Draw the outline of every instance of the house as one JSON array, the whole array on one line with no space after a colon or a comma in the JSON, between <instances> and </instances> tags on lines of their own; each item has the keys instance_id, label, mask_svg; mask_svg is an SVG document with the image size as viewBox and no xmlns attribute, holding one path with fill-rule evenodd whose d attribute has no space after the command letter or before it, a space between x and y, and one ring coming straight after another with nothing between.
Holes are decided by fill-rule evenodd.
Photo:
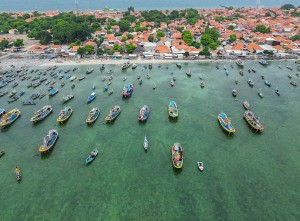
<instances>
[{"instance_id":1,"label":"house","mask_svg":"<svg viewBox=\"0 0 300 221\"><path fill-rule=\"evenodd\" d=\"M161 55L165 54L170 53L170 48L168 46L164 45L158 45L157 47L156 45L155 52L156 53L157 53Z\"/></svg>"},{"instance_id":2,"label":"house","mask_svg":"<svg viewBox=\"0 0 300 221\"><path fill-rule=\"evenodd\" d=\"M111 27L111 30L114 32L120 32L120 27L117 25L115 25Z\"/></svg>"},{"instance_id":3,"label":"house","mask_svg":"<svg viewBox=\"0 0 300 221\"><path fill-rule=\"evenodd\" d=\"M105 31L96 31L90 35L93 37L98 37L96 38L101 37L105 37L106 33Z\"/></svg>"},{"instance_id":4,"label":"house","mask_svg":"<svg viewBox=\"0 0 300 221\"><path fill-rule=\"evenodd\" d=\"M9 35L10 34L12 35L17 34L18 30L16 29L10 29L9 31Z\"/></svg>"},{"instance_id":5,"label":"house","mask_svg":"<svg viewBox=\"0 0 300 221\"><path fill-rule=\"evenodd\" d=\"M147 42L143 43L143 46L146 53L149 53L154 54L155 52L155 51L157 44L153 42Z\"/></svg>"}]
</instances>

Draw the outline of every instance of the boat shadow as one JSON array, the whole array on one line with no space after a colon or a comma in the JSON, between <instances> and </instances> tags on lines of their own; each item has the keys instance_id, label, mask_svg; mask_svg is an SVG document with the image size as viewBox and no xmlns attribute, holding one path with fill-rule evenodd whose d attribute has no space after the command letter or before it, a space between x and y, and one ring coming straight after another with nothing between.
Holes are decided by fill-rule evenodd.
<instances>
[{"instance_id":1,"label":"boat shadow","mask_svg":"<svg viewBox=\"0 0 300 221\"><path fill-rule=\"evenodd\" d=\"M49 157L53 154L52 153L53 150L50 151L45 153L41 153L40 156L41 160L45 160L49 158L51 158Z\"/></svg>"},{"instance_id":2,"label":"boat shadow","mask_svg":"<svg viewBox=\"0 0 300 221\"><path fill-rule=\"evenodd\" d=\"M169 122L172 123L176 123L178 121L178 117L175 118L169 117Z\"/></svg>"},{"instance_id":3,"label":"boat shadow","mask_svg":"<svg viewBox=\"0 0 300 221\"><path fill-rule=\"evenodd\" d=\"M184 168L180 168L180 169L172 167L173 168L173 172L175 176L177 176L181 174L183 169Z\"/></svg>"}]
</instances>

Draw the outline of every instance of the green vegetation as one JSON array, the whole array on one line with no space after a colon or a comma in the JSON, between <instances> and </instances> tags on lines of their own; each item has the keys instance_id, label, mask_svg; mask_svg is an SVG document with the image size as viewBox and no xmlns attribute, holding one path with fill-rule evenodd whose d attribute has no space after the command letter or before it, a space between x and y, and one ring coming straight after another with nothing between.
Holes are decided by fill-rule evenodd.
<instances>
[{"instance_id":1,"label":"green vegetation","mask_svg":"<svg viewBox=\"0 0 300 221\"><path fill-rule=\"evenodd\" d=\"M117 51L121 53L122 51L123 53L123 49L121 45L119 45L115 44L114 46L113 44L112 51Z\"/></svg>"},{"instance_id":2,"label":"green vegetation","mask_svg":"<svg viewBox=\"0 0 300 221\"><path fill-rule=\"evenodd\" d=\"M291 4L285 4L279 8L282 10L286 10L295 9L295 6Z\"/></svg>"},{"instance_id":3,"label":"green vegetation","mask_svg":"<svg viewBox=\"0 0 300 221\"><path fill-rule=\"evenodd\" d=\"M130 22L129 21L125 19L121 19L118 24L120 28L120 31L123 32L128 31L130 27Z\"/></svg>"},{"instance_id":4,"label":"green vegetation","mask_svg":"<svg viewBox=\"0 0 300 221\"><path fill-rule=\"evenodd\" d=\"M9 44L8 40L5 39L1 41L0 44L0 50L4 50L4 49L8 48Z\"/></svg>"},{"instance_id":5,"label":"green vegetation","mask_svg":"<svg viewBox=\"0 0 300 221\"><path fill-rule=\"evenodd\" d=\"M20 47L24 46L24 44L23 39L16 39L13 44L15 47Z\"/></svg>"},{"instance_id":6,"label":"green vegetation","mask_svg":"<svg viewBox=\"0 0 300 221\"><path fill-rule=\"evenodd\" d=\"M233 25L229 25L228 28L230 30L234 30L235 28L235 26Z\"/></svg>"},{"instance_id":7,"label":"green vegetation","mask_svg":"<svg viewBox=\"0 0 300 221\"><path fill-rule=\"evenodd\" d=\"M160 31L157 31L156 36L157 39L160 40L160 38L165 36L164 32Z\"/></svg>"},{"instance_id":8,"label":"green vegetation","mask_svg":"<svg viewBox=\"0 0 300 221\"><path fill-rule=\"evenodd\" d=\"M232 34L231 36L230 34L229 41L232 42L236 41L237 37L236 38L236 34Z\"/></svg>"},{"instance_id":9,"label":"green vegetation","mask_svg":"<svg viewBox=\"0 0 300 221\"><path fill-rule=\"evenodd\" d=\"M257 25L254 31L256 32L265 33L270 33L270 28L268 28L264 25L260 24L258 25Z\"/></svg>"},{"instance_id":10,"label":"green vegetation","mask_svg":"<svg viewBox=\"0 0 300 221\"><path fill-rule=\"evenodd\" d=\"M213 50L215 50L221 43L218 39L218 38L220 35L218 31L214 29L207 28L205 32L205 33L202 34L201 39L201 43L204 47L208 47Z\"/></svg>"},{"instance_id":11,"label":"green vegetation","mask_svg":"<svg viewBox=\"0 0 300 221\"><path fill-rule=\"evenodd\" d=\"M192 33L188 30L184 30L186 31L183 31L182 36L182 38L187 45L191 46L193 41L193 37Z\"/></svg>"},{"instance_id":12,"label":"green vegetation","mask_svg":"<svg viewBox=\"0 0 300 221\"><path fill-rule=\"evenodd\" d=\"M129 53L133 53L134 49L135 51L136 46L134 44L130 43L131 44L126 44L125 49L126 47L126 52Z\"/></svg>"},{"instance_id":13,"label":"green vegetation","mask_svg":"<svg viewBox=\"0 0 300 221\"><path fill-rule=\"evenodd\" d=\"M154 42L154 38L153 35L149 35L148 38L149 43L150 42Z\"/></svg>"},{"instance_id":14,"label":"green vegetation","mask_svg":"<svg viewBox=\"0 0 300 221\"><path fill-rule=\"evenodd\" d=\"M201 52L200 50L199 55L210 56L211 54L208 47L205 47Z\"/></svg>"},{"instance_id":15,"label":"green vegetation","mask_svg":"<svg viewBox=\"0 0 300 221\"><path fill-rule=\"evenodd\" d=\"M289 39L293 41L300 40L300 34L297 34L293 36Z\"/></svg>"}]
</instances>

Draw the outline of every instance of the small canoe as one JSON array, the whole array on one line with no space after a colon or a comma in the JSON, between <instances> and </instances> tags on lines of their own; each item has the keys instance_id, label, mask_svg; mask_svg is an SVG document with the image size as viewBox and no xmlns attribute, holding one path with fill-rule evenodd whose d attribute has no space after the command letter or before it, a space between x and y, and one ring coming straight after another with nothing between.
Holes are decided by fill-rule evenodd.
<instances>
[{"instance_id":1,"label":"small canoe","mask_svg":"<svg viewBox=\"0 0 300 221\"><path fill-rule=\"evenodd\" d=\"M85 162L87 164L91 163L97 156L98 155L98 151L97 148L95 148L86 159Z\"/></svg>"},{"instance_id":2,"label":"small canoe","mask_svg":"<svg viewBox=\"0 0 300 221\"><path fill-rule=\"evenodd\" d=\"M51 151L54 147L59 135L57 131L57 130L52 129L54 130L50 130L48 134L43 138L43 142L41 146L39 148L39 152L44 153Z\"/></svg>"},{"instance_id":3,"label":"small canoe","mask_svg":"<svg viewBox=\"0 0 300 221\"><path fill-rule=\"evenodd\" d=\"M87 100L87 104L88 104L93 101L96 97L96 93L93 92L88 98Z\"/></svg>"},{"instance_id":4,"label":"small canoe","mask_svg":"<svg viewBox=\"0 0 300 221\"><path fill-rule=\"evenodd\" d=\"M248 101L244 101L243 104L243 105L246 110L250 110L250 103L249 105Z\"/></svg>"}]
</instances>

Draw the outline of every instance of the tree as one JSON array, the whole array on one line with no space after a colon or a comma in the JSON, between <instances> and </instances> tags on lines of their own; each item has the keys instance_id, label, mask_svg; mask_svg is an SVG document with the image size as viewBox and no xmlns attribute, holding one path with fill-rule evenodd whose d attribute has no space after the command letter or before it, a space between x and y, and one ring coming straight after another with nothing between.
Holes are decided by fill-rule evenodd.
<instances>
[{"instance_id":1,"label":"tree","mask_svg":"<svg viewBox=\"0 0 300 221\"><path fill-rule=\"evenodd\" d=\"M24 46L24 44L23 39L16 39L13 44L15 47L20 47Z\"/></svg>"},{"instance_id":2,"label":"tree","mask_svg":"<svg viewBox=\"0 0 300 221\"><path fill-rule=\"evenodd\" d=\"M286 10L295 9L295 6L291 4L285 4L279 8L282 10Z\"/></svg>"},{"instance_id":3,"label":"tree","mask_svg":"<svg viewBox=\"0 0 300 221\"><path fill-rule=\"evenodd\" d=\"M235 26L233 25L229 25L228 28L230 30L234 30L235 28Z\"/></svg>"},{"instance_id":4,"label":"tree","mask_svg":"<svg viewBox=\"0 0 300 221\"><path fill-rule=\"evenodd\" d=\"M212 37L208 34L203 34L201 37L201 44L204 46L209 46L213 41Z\"/></svg>"},{"instance_id":5,"label":"tree","mask_svg":"<svg viewBox=\"0 0 300 221\"><path fill-rule=\"evenodd\" d=\"M236 41L237 37L236 38L236 34L232 34L231 36L230 34L229 41L232 42Z\"/></svg>"},{"instance_id":6,"label":"tree","mask_svg":"<svg viewBox=\"0 0 300 221\"><path fill-rule=\"evenodd\" d=\"M112 50L115 51L119 51L120 53L123 52L123 49L121 45L119 45L115 44L114 46L113 44Z\"/></svg>"},{"instance_id":7,"label":"tree","mask_svg":"<svg viewBox=\"0 0 300 221\"><path fill-rule=\"evenodd\" d=\"M133 6L131 6L128 8L128 12L134 12L135 11Z\"/></svg>"},{"instance_id":8,"label":"tree","mask_svg":"<svg viewBox=\"0 0 300 221\"><path fill-rule=\"evenodd\" d=\"M192 44L195 48L199 49L201 45L201 43L199 42L194 41Z\"/></svg>"},{"instance_id":9,"label":"tree","mask_svg":"<svg viewBox=\"0 0 300 221\"><path fill-rule=\"evenodd\" d=\"M90 45L85 45L85 47L84 48L86 53L89 54L93 54L95 49L94 46Z\"/></svg>"},{"instance_id":10,"label":"tree","mask_svg":"<svg viewBox=\"0 0 300 221\"><path fill-rule=\"evenodd\" d=\"M199 52L199 55L210 56L211 54L208 48L209 47L205 47L202 51Z\"/></svg>"},{"instance_id":11,"label":"tree","mask_svg":"<svg viewBox=\"0 0 300 221\"><path fill-rule=\"evenodd\" d=\"M189 52L187 51L185 51L184 56L187 57L189 56Z\"/></svg>"},{"instance_id":12,"label":"tree","mask_svg":"<svg viewBox=\"0 0 300 221\"><path fill-rule=\"evenodd\" d=\"M4 39L0 42L0 50L3 50L7 48L9 44L8 40Z\"/></svg>"},{"instance_id":13,"label":"tree","mask_svg":"<svg viewBox=\"0 0 300 221\"><path fill-rule=\"evenodd\" d=\"M123 32L128 31L128 30L130 27L130 22L129 21L125 19L121 19L118 24L120 28L120 31Z\"/></svg>"},{"instance_id":14,"label":"tree","mask_svg":"<svg viewBox=\"0 0 300 221\"><path fill-rule=\"evenodd\" d=\"M270 28L268 28L264 25L260 24L256 26L255 30L256 32L265 33L269 33L270 32Z\"/></svg>"},{"instance_id":15,"label":"tree","mask_svg":"<svg viewBox=\"0 0 300 221\"><path fill-rule=\"evenodd\" d=\"M47 31L42 31L38 33L37 39L41 40L40 41L40 44L45 45L49 43L52 39L52 38L51 34Z\"/></svg>"},{"instance_id":16,"label":"tree","mask_svg":"<svg viewBox=\"0 0 300 221\"><path fill-rule=\"evenodd\" d=\"M126 36L122 36L121 42L125 42L127 39L127 37Z\"/></svg>"},{"instance_id":17,"label":"tree","mask_svg":"<svg viewBox=\"0 0 300 221\"><path fill-rule=\"evenodd\" d=\"M126 47L126 52L129 53L133 53L134 49L135 51L136 46L134 44L130 43L131 44L126 44L125 49Z\"/></svg>"},{"instance_id":18,"label":"tree","mask_svg":"<svg viewBox=\"0 0 300 221\"><path fill-rule=\"evenodd\" d=\"M83 47L79 47L81 48L78 48L77 53L80 55L81 59L86 52L85 48Z\"/></svg>"},{"instance_id":19,"label":"tree","mask_svg":"<svg viewBox=\"0 0 300 221\"><path fill-rule=\"evenodd\" d=\"M160 38L165 36L164 32L163 32L159 30L158 32L157 30L156 36L159 41L160 39Z\"/></svg>"},{"instance_id":20,"label":"tree","mask_svg":"<svg viewBox=\"0 0 300 221\"><path fill-rule=\"evenodd\" d=\"M154 39L153 35L149 35L148 37L148 41L151 42L155 41L154 40Z\"/></svg>"},{"instance_id":21,"label":"tree","mask_svg":"<svg viewBox=\"0 0 300 221\"><path fill-rule=\"evenodd\" d=\"M129 35L128 33L126 37L129 39L133 39L135 37L133 35L129 33Z\"/></svg>"},{"instance_id":22,"label":"tree","mask_svg":"<svg viewBox=\"0 0 300 221\"><path fill-rule=\"evenodd\" d=\"M189 30L185 30L184 32L183 30L182 37L182 38L186 44L190 45L188 46L192 45L193 40L193 36L192 34Z\"/></svg>"},{"instance_id":23,"label":"tree","mask_svg":"<svg viewBox=\"0 0 300 221\"><path fill-rule=\"evenodd\" d=\"M290 36L290 40L294 41L299 40L300 40L300 34L297 34L295 35L291 37Z\"/></svg>"}]
</instances>

